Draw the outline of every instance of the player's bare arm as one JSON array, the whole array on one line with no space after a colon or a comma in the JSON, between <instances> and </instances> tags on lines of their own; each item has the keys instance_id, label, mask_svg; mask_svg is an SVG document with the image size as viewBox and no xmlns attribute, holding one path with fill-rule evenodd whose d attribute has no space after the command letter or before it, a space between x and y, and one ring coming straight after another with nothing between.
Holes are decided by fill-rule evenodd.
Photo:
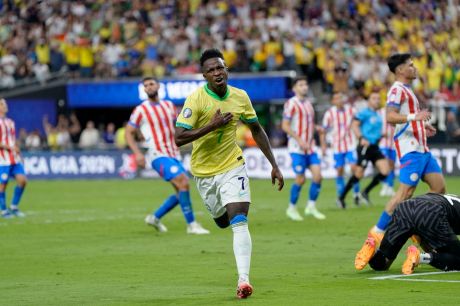
<instances>
[{"instance_id":1,"label":"player's bare arm","mask_svg":"<svg viewBox=\"0 0 460 306\"><path fill-rule=\"evenodd\" d=\"M388 106L386 108L386 114L387 122L391 124L399 124L406 123L410 121L426 121L430 119L431 118L431 114L428 110L424 109L420 111L416 114L405 115L399 113L399 109L394 107Z\"/></svg>"},{"instance_id":2,"label":"player's bare arm","mask_svg":"<svg viewBox=\"0 0 460 306\"><path fill-rule=\"evenodd\" d=\"M322 156L325 156L326 154L327 149L326 136L326 129L318 125L314 127L315 128L319 135L319 139L320 145L322 152Z\"/></svg>"},{"instance_id":3,"label":"player's bare arm","mask_svg":"<svg viewBox=\"0 0 460 306\"><path fill-rule=\"evenodd\" d=\"M358 120L357 119L353 119L351 126L351 128L357 139L359 139L359 143L360 145L365 147L369 146L370 143L365 139L362 136L360 129L361 122Z\"/></svg>"},{"instance_id":4,"label":"player's bare arm","mask_svg":"<svg viewBox=\"0 0 460 306\"><path fill-rule=\"evenodd\" d=\"M134 136L136 132L136 128L128 124L129 125L126 125L125 135L126 141L129 147L135 155L135 157L137 165L143 168L145 167L145 159L144 155L139 148L135 140Z\"/></svg>"},{"instance_id":5,"label":"player's bare arm","mask_svg":"<svg viewBox=\"0 0 460 306\"><path fill-rule=\"evenodd\" d=\"M282 127L283 131L291 137L295 139L299 145L303 150L307 151L309 148L308 144L303 140L291 129L290 122L289 120L283 119L282 122Z\"/></svg>"},{"instance_id":6,"label":"player's bare arm","mask_svg":"<svg viewBox=\"0 0 460 306\"><path fill-rule=\"evenodd\" d=\"M258 121L247 124L250 129L253 137L259 147L269 161L272 166L272 173L271 171L272 182L273 186L275 183L278 179L278 190L282 190L284 184L284 180L281 172L277 164L272 152L269 140L265 132Z\"/></svg>"},{"instance_id":7,"label":"player's bare arm","mask_svg":"<svg viewBox=\"0 0 460 306\"><path fill-rule=\"evenodd\" d=\"M210 122L206 125L200 128L196 129L190 129L190 130L180 127L176 127L175 132L175 141L177 146L181 146L191 142L229 123L233 119L233 115L229 112L225 113L221 113L221 109L218 109Z\"/></svg>"}]
</instances>

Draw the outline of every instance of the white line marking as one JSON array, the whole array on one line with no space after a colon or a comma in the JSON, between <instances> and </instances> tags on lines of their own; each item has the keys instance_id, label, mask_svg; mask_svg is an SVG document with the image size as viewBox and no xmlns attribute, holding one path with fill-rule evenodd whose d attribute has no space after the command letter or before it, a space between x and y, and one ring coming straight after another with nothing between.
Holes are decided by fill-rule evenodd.
<instances>
[{"instance_id":1,"label":"white line marking","mask_svg":"<svg viewBox=\"0 0 460 306\"><path fill-rule=\"evenodd\" d=\"M442 271L438 271L436 272L432 272L418 273L406 275L402 274L390 275L376 277L368 278L372 280L378 280L393 279L404 280L400 278L414 277L428 275L434 275L452 273L459 273L460 271L448 271L446 272Z\"/></svg>"},{"instance_id":2,"label":"white line marking","mask_svg":"<svg viewBox=\"0 0 460 306\"><path fill-rule=\"evenodd\" d=\"M406 281L423 282L434 282L451 283L460 283L460 280L439 280L421 279L394 279L392 280L402 281Z\"/></svg>"}]
</instances>

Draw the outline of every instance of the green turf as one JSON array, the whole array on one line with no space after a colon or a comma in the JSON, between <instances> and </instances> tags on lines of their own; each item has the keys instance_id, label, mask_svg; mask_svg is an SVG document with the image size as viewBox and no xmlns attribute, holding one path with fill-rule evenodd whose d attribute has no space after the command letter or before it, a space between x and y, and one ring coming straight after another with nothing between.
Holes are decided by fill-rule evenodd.
<instances>
[{"instance_id":1,"label":"green turf","mask_svg":"<svg viewBox=\"0 0 460 306\"><path fill-rule=\"evenodd\" d=\"M391 280L369 280L370 277L399 274L403 256L398 257L389 272L379 273L366 269L360 272L354 271L353 262L355 254L363 242L367 231L380 215L385 200L377 197L379 188L371 195L376 203L373 207L351 208L340 212L335 206L335 193L333 181L325 180L319 202L320 209L328 215L324 222L310 219L297 223L288 221L284 215L291 182L287 182L285 190L276 192L268 181L251 180L253 204L249 218L253 244L251 279L255 289L254 295L246 301L238 301L234 298L237 277L232 248L232 234L230 229L222 230L216 227L205 210L193 185L192 192L197 219L213 233L207 236L188 236L185 232L185 224L178 207L163 219L170 231L161 235L143 224L143 218L173 190L161 180L136 180L132 181L75 181L71 182L33 181L28 187L21 205L28 215L25 219L0 220L0 305L228 305L236 303L251 305L315 305L458 304L459 283L447 282L414 282ZM460 273L416 277L437 280L460 280ZM460 186L460 178L448 178L447 184L450 191L455 192L454 186ZM424 266L416 272L437 271L429 266ZM426 186L420 186L417 193L426 192ZM305 187L301 198L306 199L307 191ZM11 185L8 194L12 193Z\"/></svg>"}]
</instances>

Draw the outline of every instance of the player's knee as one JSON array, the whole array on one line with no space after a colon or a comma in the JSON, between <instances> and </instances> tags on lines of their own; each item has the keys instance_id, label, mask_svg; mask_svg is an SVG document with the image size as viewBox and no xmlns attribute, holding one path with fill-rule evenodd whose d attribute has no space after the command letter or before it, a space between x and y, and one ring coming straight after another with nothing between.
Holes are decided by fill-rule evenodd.
<instances>
[{"instance_id":1,"label":"player's knee","mask_svg":"<svg viewBox=\"0 0 460 306\"><path fill-rule=\"evenodd\" d=\"M22 188L23 188L27 185L27 181L26 177L18 177L17 181L17 185Z\"/></svg>"},{"instance_id":2,"label":"player's knee","mask_svg":"<svg viewBox=\"0 0 460 306\"><path fill-rule=\"evenodd\" d=\"M435 193L445 194L446 193L446 189L444 183L443 185L435 187L433 190L434 194Z\"/></svg>"},{"instance_id":3,"label":"player's knee","mask_svg":"<svg viewBox=\"0 0 460 306\"><path fill-rule=\"evenodd\" d=\"M301 185L300 186L304 185L305 181L305 177L303 176L297 176L295 180L297 185Z\"/></svg>"},{"instance_id":4,"label":"player's knee","mask_svg":"<svg viewBox=\"0 0 460 306\"><path fill-rule=\"evenodd\" d=\"M318 183L321 183L322 179L322 178L321 174L316 174L315 176L314 174L312 178L313 182L320 184Z\"/></svg>"}]
</instances>

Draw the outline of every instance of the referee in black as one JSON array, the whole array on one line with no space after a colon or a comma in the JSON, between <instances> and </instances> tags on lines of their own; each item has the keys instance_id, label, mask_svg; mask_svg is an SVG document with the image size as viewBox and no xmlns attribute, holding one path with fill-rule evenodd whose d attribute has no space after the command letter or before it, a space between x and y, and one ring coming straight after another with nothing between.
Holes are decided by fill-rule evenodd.
<instances>
[{"instance_id":1,"label":"referee in black","mask_svg":"<svg viewBox=\"0 0 460 306\"><path fill-rule=\"evenodd\" d=\"M429 193L406 200L400 204L392 215L392 219L379 247L369 262L370 266L375 270L387 270L390 266L405 243L411 236L416 235L424 252L420 252L418 248L413 245L408 248L407 257L404 263L402 272L410 275L419 264L429 264L438 269L446 271L451 270L460 270L460 242L457 236L460 232L460 197L455 195L445 195ZM376 243L372 238L368 238L369 247Z\"/></svg>"}]
</instances>

